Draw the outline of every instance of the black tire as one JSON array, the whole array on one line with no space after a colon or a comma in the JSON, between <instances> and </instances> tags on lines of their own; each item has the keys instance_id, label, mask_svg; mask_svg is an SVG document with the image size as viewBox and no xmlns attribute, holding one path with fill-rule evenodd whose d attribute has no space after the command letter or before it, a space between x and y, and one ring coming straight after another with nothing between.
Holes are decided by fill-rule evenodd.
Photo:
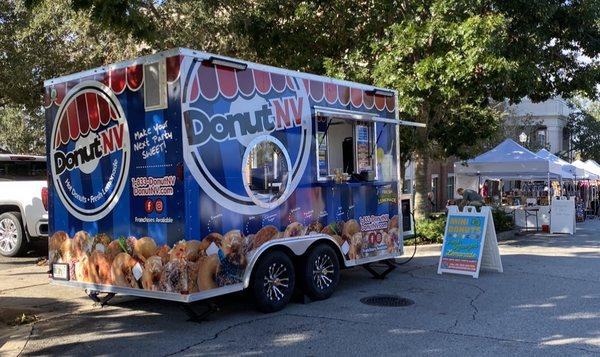
<instances>
[{"instance_id":1,"label":"black tire","mask_svg":"<svg viewBox=\"0 0 600 357\"><path fill-rule=\"evenodd\" d=\"M27 245L27 241L24 232L21 215L19 212L7 212L0 215L0 254L7 257L13 257L21 255L26 251Z\"/></svg>"},{"instance_id":2,"label":"black tire","mask_svg":"<svg viewBox=\"0 0 600 357\"><path fill-rule=\"evenodd\" d=\"M278 311L284 308L289 302L294 291L295 283L295 274L293 262L288 255L280 251L272 251L266 253L256 264L252 276L250 287L252 293L258 310L265 313L269 313Z\"/></svg>"},{"instance_id":3,"label":"black tire","mask_svg":"<svg viewBox=\"0 0 600 357\"><path fill-rule=\"evenodd\" d=\"M304 293L313 300L323 300L329 298L333 293L339 281L340 275L340 267L338 257L333 248L326 244L319 244L310 250L306 255L303 261L302 270L302 285Z\"/></svg>"}]
</instances>

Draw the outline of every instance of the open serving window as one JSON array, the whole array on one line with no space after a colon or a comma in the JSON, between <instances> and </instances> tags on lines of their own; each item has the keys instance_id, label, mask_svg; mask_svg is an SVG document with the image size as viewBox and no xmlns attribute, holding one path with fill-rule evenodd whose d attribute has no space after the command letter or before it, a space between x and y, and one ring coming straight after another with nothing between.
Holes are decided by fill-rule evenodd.
<instances>
[{"instance_id":1,"label":"open serving window","mask_svg":"<svg viewBox=\"0 0 600 357\"><path fill-rule=\"evenodd\" d=\"M361 113L346 113L322 109L315 110L315 130L317 177L318 181L326 181L335 177L336 173L340 173L356 181L392 181L396 179L395 164L396 146L396 123L391 119L377 118Z\"/></svg>"}]
</instances>

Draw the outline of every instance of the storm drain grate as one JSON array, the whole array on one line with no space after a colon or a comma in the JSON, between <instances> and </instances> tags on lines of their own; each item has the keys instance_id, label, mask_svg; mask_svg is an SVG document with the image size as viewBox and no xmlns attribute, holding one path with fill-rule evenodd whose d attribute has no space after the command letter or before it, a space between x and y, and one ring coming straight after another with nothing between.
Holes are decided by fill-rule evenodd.
<instances>
[{"instance_id":1,"label":"storm drain grate","mask_svg":"<svg viewBox=\"0 0 600 357\"><path fill-rule=\"evenodd\" d=\"M390 307L401 307L413 305L415 302L409 299L394 295L374 295L376 296L371 296L360 299L360 302L364 304L373 306Z\"/></svg>"}]
</instances>

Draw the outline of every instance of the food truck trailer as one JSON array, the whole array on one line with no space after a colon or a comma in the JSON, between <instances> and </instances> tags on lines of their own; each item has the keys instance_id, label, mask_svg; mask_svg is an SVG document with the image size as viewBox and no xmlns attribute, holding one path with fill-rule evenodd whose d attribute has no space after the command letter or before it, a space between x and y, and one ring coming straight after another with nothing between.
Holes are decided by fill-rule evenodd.
<instances>
[{"instance_id":1,"label":"food truck trailer","mask_svg":"<svg viewBox=\"0 0 600 357\"><path fill-rule=\"evenodd\" d=\"M329 298L337 284L340 269L400 257L403 253L403 235L412 230L411 221L402 218L408 213L410 201L402 205L399 189L399 146L398 125L409 124L398 119L396 91L262 65L187 49L172 50L44 82L49 172L49 261L52 284L86 289L91 295L99 292L157 298L187 303L246 289L252 293L260 310L267 312L279 310L287 304L296 287L314 300Z\"/></svg>"}]
</instances>

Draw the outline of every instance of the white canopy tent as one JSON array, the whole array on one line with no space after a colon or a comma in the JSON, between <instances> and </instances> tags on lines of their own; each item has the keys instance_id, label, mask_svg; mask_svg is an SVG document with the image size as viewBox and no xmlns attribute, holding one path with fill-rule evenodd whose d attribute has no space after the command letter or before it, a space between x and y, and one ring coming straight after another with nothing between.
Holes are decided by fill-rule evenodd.
<instances>
[{"instance_id":1,"label":"white canopy tent","mask_svg":"<svg viewBox=\"0 0 600 357\"><path fill-rule=\"evenodd\" d=\"M556 163L561 166L563 173L562 179L583 179L585 174L585 170L581 168L575 166L562 159L545 149L541 149L535 154L540 157L551 161Z\"/></svg>"},{"instance_id":2,"label":"white canopy tent","mask_svg":"<svg viewBox=\"0 0 600 357\"><path fill-rule=\"evenodd\" d=\"M584 170L584 174L582 177L582 179L596 180L600 178L600 171L597 167L590 163L589 164L590 160L587 161L589 162L584 162L580 160L576 160L571 163L571 165L572 165L579 168Z\"/></svg>"},{"instance_id":3,"label":"white canopy tent","mask_svg":"<svg viewBox=\"0 0 600 357\"><path fill-rule=\"evenodd\" d=\"M454 168L456 179L456 187L470 188L477 191L480 181L487 179L540 180L553 179L559 179L563 177L563 171L561 167L558 163L540 157L534 153L520 145L511 139L507 139L489 151L463 163L459 162L454 164Z\"/></svg>"}]
</instances>

